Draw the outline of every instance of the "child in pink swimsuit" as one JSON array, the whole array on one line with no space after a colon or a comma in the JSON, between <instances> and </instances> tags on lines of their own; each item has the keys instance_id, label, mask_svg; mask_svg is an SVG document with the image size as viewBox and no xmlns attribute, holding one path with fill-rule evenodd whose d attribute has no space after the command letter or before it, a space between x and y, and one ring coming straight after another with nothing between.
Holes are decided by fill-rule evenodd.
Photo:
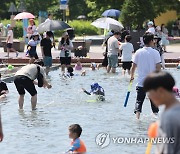
<instances>
[{"instance_id":1,"label":"child in pink swimsuit","mask_svg":"<svg viewBox=\"0 0 180 154\"><path fill-rule=\"evenodd\" d=\"M79 58L78 60L77 58L77 62L75 66L75 70L80 71L82 70L82 65Z\"/></svg>"}]
</instances>

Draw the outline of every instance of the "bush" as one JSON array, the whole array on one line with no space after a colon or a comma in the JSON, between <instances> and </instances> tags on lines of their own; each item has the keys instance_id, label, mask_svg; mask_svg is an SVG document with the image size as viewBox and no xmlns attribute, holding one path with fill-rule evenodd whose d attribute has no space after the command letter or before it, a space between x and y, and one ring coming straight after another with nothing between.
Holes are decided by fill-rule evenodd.
<instances>
[{"instance_id":1,"label":"bush","mask_svg":"<svg viewBox=\"0 0 180 154\"><path fill-rule=\"evenodd\" d=\"M91 21L73 20L75 21L70 21L69 24L73 29L74 27L75 33L75 35L80 36L84 35L82 34L89 35L97 35L101 33L101 29L97 29L97 28L91 25ZM23 28L22 21L16 21L16 26L14 28L14 37L17 38L22 38L23 36ZM55 36L57 37L61 37L63 32L62 30L58 31L55 31ZM12 22L9 20L3 20L0 22L2 22L4 26L5 26L10 23ZM36 21L36 26L38 26L38 22L36 19L35 23Z\"/></svg>"},{"instance_id":2,"label":"bush","mask_svg":"<svg viewBox=\"0 0 180 154\"><path fill-rule=\"evenodd\" d=\"M91 21L75 20L71 21L70 20L69 24L73 29L74 27L75 33L76 35L81 36L84 34L87 35L96 35L100 34L100 29L98 29L95 27L91 25Z\"/></svg>"}]
</instances>

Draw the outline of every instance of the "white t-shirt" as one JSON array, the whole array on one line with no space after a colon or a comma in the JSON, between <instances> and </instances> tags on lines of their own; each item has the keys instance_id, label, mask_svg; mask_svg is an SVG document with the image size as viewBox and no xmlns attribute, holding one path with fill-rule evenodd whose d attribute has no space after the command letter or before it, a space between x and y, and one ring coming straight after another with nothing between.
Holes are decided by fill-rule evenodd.
<instances>
[{"instance_id":1,"label":"white t-shirt","mask_svg":"<svg viewBox=\"0 0 180 154\"><path fill-rule=\"evenodd\" d=\"M118 55L119 49L119 45L118 41L116 37L113 36L109 38L108 41L108 55Z\"/></svg>"},{"instance_id":2,"label":"white t-shirt","mask_svg":"<svg viewBox=\"0 0 180 154\"><path fill-rule=\"evenodd\" d=\"M147 32L151 32L149 33L155 34L155 28L154 27L150 27L147 31Z\"/></svg>"},{"instance_id":3,"label":"white t-shirt","mask_svg":"<svg viewBox=\"0 0 180 154\"><path fill-rule=\"evenodd\" d=\"M137 50L133 58L133 64L134 62L137 66L138 74L138 81L137 86L142 87L143 87L143 83L148 74L151 73L156 70L156 64L161 63L161 60L160 55L158 51L150 47L144 47L141 49Z\"/></svg>"},{"instance_id":4,"label":"white t-shirt","mask_svg":"<svg viewBox=\"0 0 180 154\"><path fill-rule=\"evenodd\" d=\"M10 37L7 43L11 43L12 45L13 41L13 31L12 30L8 30L8 32L7 36Z\"/></svg>"},{"instance_id":5,"label":"white t-shirt","mask_svg":"<svg viewBox=\"0 0 180 154\"><path fill-rule=\"evenodd\" d=\"M133 45L131 43L127 42L123 43L121 43L120 50L122 50L122 60L120 61L125 62L131 62L132 60L132 54L134 50Z\"/></svg>"},{"instance_id":6,"label":"white t-shirt","mask_svg":"<svg viewBox=\"0 0 180 154\"><path fill-rule=\"evenodd\" d=\"M37 65L35 64L29 64L27 65L22 67L21 69L16 72L15 76L22 75L23 75L29 78L34 81L35 80L37 76L37 70L38 72L37 67ZM40 73L43 75L44 79L46 77L44 69L40 66L39 65L40 69Z\"/></svg>"},{"instance_id":7,"label":"white t-shirt","mask_svg":"<svg viewBox=\"0 0 180 154\"><path fill-rule=\"evenodd\" d=\"M59 43L58 48L60 48L60 57L65 57L65 51L66 51L70 52L68 53L68 57L71 57L71 51L73 48L73 44L71 40L69 40L69 45L68 45L65 43L62 47L61 40Z\"/></svg>"}]
</instances>

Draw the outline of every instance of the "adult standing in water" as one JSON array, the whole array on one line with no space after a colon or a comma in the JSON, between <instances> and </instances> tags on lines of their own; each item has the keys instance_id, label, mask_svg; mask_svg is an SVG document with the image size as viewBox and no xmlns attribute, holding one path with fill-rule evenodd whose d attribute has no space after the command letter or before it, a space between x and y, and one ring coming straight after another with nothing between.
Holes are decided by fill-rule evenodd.
<instances>
[{"instance_id":1,"label":"adult standing in water","mask_svg":"<svg viewBox=\"0 0 180 154\"><path fill-rule=\"evenodd\" d=\"M114 32L113 36L111 36L108 40L107 44L108 46L108 52L107 54L108 60L107 73L109 73L112 69L112 73L116 73L116 69L118 65L118 53L120 54L119 44L118 39L120 38L120 34L122 33L118 32Z\"/></svg>"},{"instance_id":2,"label":"adult standing in water","mask_svg":"<svg viewBox=\"0 0 180 154\"><path fill-rule=\"evenodd\" d=\"M40 44L41 46L41 50L44 64L46 68L46 75L48 75L50 68L52 65L52 56L51 49L53 46L53 42L51 40L52 36L53 38L53 33L51 31L47 31L46 33L46 37L43 39L42 39Z\"/></svg>"},{"instance_id":3,"label":"adult standing in water","mask_svg":"<svg viewBox=\"0 0 180 154\"><path fill-rule=\"evenodd\" d=\"M146 93L143 87L143 82L150 72L151 73L156 70L161 70L161 60L160 55L158 51L152 48L154 45L154 36L152 33L146 32L143 37L143 39L145 46L142 48L136 51L135 55L134 56L133 63L131 71L131 81L134 80L134 76L136 68L137 68L138 72L138 81L136 89L137 91L137 95L134 113L135 113L138 120L140 118L140 114L142 110L142 106L145 98L146 97ZM151 105L151 107L154 114L157 114L159 111L158 106L157 108L154 104L150 99Z\"/></svg>"},{"instance_id":4,"label":"adult standing in water","mask_svg":"<svg viewBox=\"0 0 180 154\"><path fill-rule=\"evenodd\" d=\"M52 87L47 81L45 77L45 72L42 66L44 65L42 61L38 60L37 60L33 63L35 64L29 64L23 67L18 71L16 72L15 77L15 78L14 82L17 90L19 94L19 109L23 109L24 99L25 94L25 90L26 90L30 93L31 97L31 100L32 110L34 110L36 109L37 99L37 92L35 86L36 85L40 86L39 87L43 87L42 86L45 88L47 87L49 89ZM34 81L38 76L41 76L41 82L39 79L38 82ZM39 84L40 82L43 84L41 85L41 86Z\"/></svg>"},{"instance_id":5,"label":"adult standing in water","mask_svg":"<svg viewBox=\"0 0 180 154\"><path fill-rule=\"evenodd\" d=\"M61 41L59 43L58 50L60 50L60 55L61 71L63 72L65 71L65 67L67 67L68 68L71 64L71 50L73 49L73 45L70 39L69 40L69 36L67 32L64 32L62 36Z\"/></svg>"}]
</instances>

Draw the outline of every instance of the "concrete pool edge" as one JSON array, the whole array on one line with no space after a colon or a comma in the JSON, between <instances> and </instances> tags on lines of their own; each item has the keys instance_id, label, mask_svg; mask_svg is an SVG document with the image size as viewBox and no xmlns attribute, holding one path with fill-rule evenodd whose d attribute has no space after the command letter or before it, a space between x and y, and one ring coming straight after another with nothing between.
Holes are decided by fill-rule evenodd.
<instances>
[{"instance_id":1,"label":"concrete pool edge","mask_svg":"<svg viewBox=\"0 0 180 154\"><path fill-rule=\"evenodd\" d=\"M20 68L25 65L27 64L21 64L23 63L19 64L13 64L16 68L15 67L15 71L9 73L8 76L4 76L4 78L2 75L2 81L7 82L12 82L13 81L15 72ZM176 68L177 67L177 63L166 63L165 66L167 68ZM61 65L59 64L55 64L57 65L53 65L50 69L50 71L53 71L58 69ZM82 63L83 67L90 67L91 63ZM122 65L122 63L120 63L119 66L120 68ZM75 63L72 63L72 66L75 66ZM100 67L102 67L100 63L99 62Z\"/></svg>"},{"instance_id":2,"label":"concrete pool edge","mask_svg":"<svg viewBox=\"0 0 180 154\"><path fill-rule=\"evenodd\" d=\"M14 64L27 64L29 63L29 59L2 59L2 61L6 61L7 63ZM84 63L91 63L93 62L98 63L102 63L103 59L99 58L81 58L81 62ZM165 59L165 62L168 63L178 63L180 60L180 58L174 59L172 59L168 58L170 59ZM53 63L56 64L60 64L59 61L59 59L54 59L53 57ZM72 63L76 63L77 61L77 59L76 58L72 58ZM119 58L119 63L121 63L121 61Z\"/></svg>"}]
</instances>

